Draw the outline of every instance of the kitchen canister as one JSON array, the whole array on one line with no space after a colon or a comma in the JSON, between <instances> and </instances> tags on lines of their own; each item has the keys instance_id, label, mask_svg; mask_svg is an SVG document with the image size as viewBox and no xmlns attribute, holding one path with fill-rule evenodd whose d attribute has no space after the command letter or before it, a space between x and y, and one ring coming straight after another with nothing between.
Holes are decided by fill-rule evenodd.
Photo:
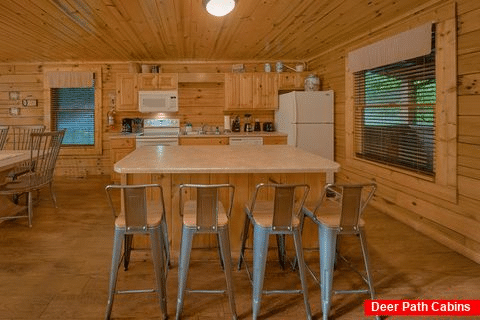
<instances>
[{"instance_id":1,"label":"kitchen canister","mask_svg":"<svg viewBox=\"0 0 480 320\"><path fill-rule=\"evenodd\" d=\"M319 77L313 74L309 74L305 79L304 84L304 90L307 91L318 91L320 88L320 82Z\"/></svg>"},{"instance_id":2,"label":"kitchen canister","mask_svg":"<svg viewBox=\"0 0 480 320\"><path fill-rule=\"evenodd\" d=\"M276 72L281 73L279 72L283 72L283 67L284 69L283 62L281 61L277 61L276 64Z\"/></svg>"}]
</instances>

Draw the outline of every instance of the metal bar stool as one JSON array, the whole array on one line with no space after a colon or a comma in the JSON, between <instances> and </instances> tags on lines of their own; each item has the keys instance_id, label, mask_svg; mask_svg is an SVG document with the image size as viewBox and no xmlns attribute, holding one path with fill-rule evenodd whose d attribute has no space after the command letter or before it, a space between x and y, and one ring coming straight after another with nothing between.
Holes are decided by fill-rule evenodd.
<instances>
[{"instance_id":1,"label":"metal bar stool","mask_svg":"<svg viewBox=\"0 0 480 320\"><path fill-rule=\"evenodd\" d=\"M314 209L303 208L303 213L314 221L318 225L320 260L320 280L316 279L320 283L323 315L323 319L327 320L331 305L331 298L333 293L370 293L371 299L375 299L375 294L371 275L369 259L364 229L365 223L361 216L368 203L372 198L376 189L376 184L371 183L367 184L346 184L342 185L328 184L325 186L321 196ZM353 235L358 236L360 241L365 268L366 276L359 273L368 286L368 289L351 290L333 290L333 278L334 266L337 254L337 237L340 235Z\"/></svg>"},{"instance_id":2,"label":"metal bar stool","mask_svg":"<svg viewBox=\"0 0 480 320\"><path fill-rule=\"evenodd\" d=\"M106 187L106 191L108 200L115 218L115 225L114 240L109 285L108 301L105 315L105 319L110 319L115 294L157 292L164 320L167 318L166 275L166 254L164 250L164 238L162 234L162 220L165 213L163 194L163 190L160 184L145 184L143 185L110 185ZM119 267L121 263L121 255L123 240L126 239L125 235L134 235L137 234L148 234L150 237L152 256L156 282L156 287L153 289L137 290L117 290L116 285ZM120 210L116 208L112 199L112 194L113 190L120 191L122 201Z\"/></svg>"},{"instance_id":3,"label":"metal bar stool","mask_svg":"<svg viewBox=\"0 0 480 320\"><path fill-rule=\"evenodd\" d=\"M235 188L232 184L213 184L209 185L189 184L182 184L180 187L180 215L183 217L181 247L180 252L178 276L178 291L176 319L180 319L183 308L185 292L210 293L225 293L225 290L191 290L186 288L193 236L200 233L216 233L219 241L220 256L226 279L226 284L228 297L233 319L237 319L233 289L231 256L228 224L233 204ZM195 200L182 200L189 189L195 191L194 196ZM221 191L224 191L223 195L227 197L229 205L226 209L220 200L222 195ZM225 193L228 190L228 197Z\"/></svg>"},{"instance_id":4,"label":"metal bar stool","mask_svg":"<svg viewBox=\"0 0 480 320\"><path fill-rule=\"evenodd\" d=\"M303 294L307 318L311 320L311 312L308 300L308 287L305 275L305 264L303 256L303 252L301 236L300 221L302 217L300 213L310 188L305 184L257 184L251 203L245 204L245 213L254 227L253 238L254 236L253 251L253 295L252 299L253 319L257 319L260 309L262 294L283 293L288 293ZM300 290L263 290L263 286L268 249L269 236L272 234L279 236L288 235L293 235L295 249L299 267L299 271L302 289ZM244 261L244 256L249 224L246 222L243 232L240 259ZM263 197L259 194L272 194L272 189L274 197L273 201L267 200L256 200ZM241 266L241 260L238 265Z\"/></svg>"}]
</instances>

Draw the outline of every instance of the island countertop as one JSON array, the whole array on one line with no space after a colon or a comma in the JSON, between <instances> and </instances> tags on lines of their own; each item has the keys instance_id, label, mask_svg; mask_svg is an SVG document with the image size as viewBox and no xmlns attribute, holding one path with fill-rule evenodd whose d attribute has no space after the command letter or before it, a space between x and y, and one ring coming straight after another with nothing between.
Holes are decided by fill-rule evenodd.
<instances>
[{"instance_id":1,"label":"island countertop","mask_svg":"<svg viewBox=\"0 0 480 320\"><path fill-rule=\"evenodd\" d=\"M182 174L205 173L281 173L336 172L341 168L338 163L289 145L227 145L219 146L204 145L200 146L159 146L139 147L114 165L115 172L123 174L140 173L178 173Z\"/></svg>"}]
</instances>

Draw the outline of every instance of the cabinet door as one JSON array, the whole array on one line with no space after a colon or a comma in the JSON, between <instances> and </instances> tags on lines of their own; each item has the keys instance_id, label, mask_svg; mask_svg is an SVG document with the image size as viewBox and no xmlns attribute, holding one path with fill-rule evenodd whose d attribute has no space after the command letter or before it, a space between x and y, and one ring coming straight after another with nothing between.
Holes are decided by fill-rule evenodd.
<instances>
[{"instance_id":1,"label":"cabinet door","mask_svg":"<svg viewBox=\"0 0 480 320\"><path fill-rule=\"evenodd\" d=\"M285 90L283 89L292 90L303 90L304 88L304 84L305 74L303 73L280 73L282 74L278 74L278 86L279 90Z\"/></svg>"},{"instance_id":2,"label":"cabinet door","mask_svg":"<svg viewBox=\"0 0 480 320\"><path fill-rule=\"evenodd\" d=\"M138 90L153 90L158 88L158 78L156 74L150 73L152 74L147 73L145 74L138 74L137 77L137 82Z\"/></svg>"},{"instance_id":3,"label":"cabinet door","mask_svg":"<svg viewBox=\"0 0 480 320\"><path fill-rule=\"evenodd\" d=\"M136 78L136 74L118 74L116 80L117 102L116 107L117 111L138 111L137 83Z\"/></svg>"},{"instance_id":4,"label":"cabinet door","mask_svg":"<svg viewBox=\"0 0 480 320\"><path fill-rule=\"evenodd\" d=\"M253 109L253 74L251 73L241 73L240 75L239 73L240 81L239 79L240 104L240 108L243 109Z\"/></svg>"},{"instance_id":5,"label":"cabinet door","mask_svg":"<svg viewBox=\"0 0 480 320\"><path fill-rule=\"evenodd\" d=\"M224 110L234 110L240 108L240 91L239 93L240 86L239 82L240 78L238 74L227 73L225 76L224 91L225 89L225 105Z\"/></svg>"},{"instance_id":6,"label":"cabinet door","mask_svg":"<svg viewBox=\"0 0 480 320\"><path fill-rule=\"evenodd\" d=\"M257 73L253 75L253 109L274 110L278 108L278 82L276 74L271 73Z\"/></svg>"},{"instance_id":7,"label":"cabinet door","mask_svg":"<svg viewBox=\"0 0 480 320\"><path fill-rule=\"evenodd\" d=\"M159 73L161 74L157 74L157 83L158 89L167 90L176 90L178 87L178 75L177 73L173 73L165 74Z\"/></svg>"},{"instance_id":8,"label":"cabinet door","mask_svg":"<svg viewBox=\"0 0 480 320\"><path fill-rule=\"evenodd\" d=\"M181 137L180 140L180 145L227 145L228 143L228 138L226 137L190 137L192 138Z\"/></svg>"}]
</instances>

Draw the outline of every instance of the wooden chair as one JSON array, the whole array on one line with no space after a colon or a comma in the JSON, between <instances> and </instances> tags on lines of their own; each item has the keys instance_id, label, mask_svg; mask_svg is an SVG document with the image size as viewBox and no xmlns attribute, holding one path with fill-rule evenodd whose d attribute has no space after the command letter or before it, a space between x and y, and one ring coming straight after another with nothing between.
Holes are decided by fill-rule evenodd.
<instances>
[{"instance_id":1,"label":"wooden chair","mask_svg":"<svg viewBox=\"0 0 480 320\"><path fill-rule=\"evenodd\" d=\"M232 184L213 184L209 185L191 184L182 184L180 187L180 214L183 218L182 229L181 249L179 261L178 282L178 291L176 319L179 319L182 313L184 301L185 291L201 293L224 293L226 290L187 290L186 286L193 238L194 234L209 233L216 233L219 241L220 255L226 279L226 284L228 297L233 319L237 319L231 270L231 258L229 234L229 220L233 204L235 188ZM226 209L220 199L222 189L228 191L228 206ZM195 200L183 200L183 194L190 190L195 191Z\"/></svg>"},{"instance_id":2,"label":"wooden chair","mask_svg":"<svg viewBox=\"0 0 480 320\"><path fill-rule=\"evenodd\" d=\"M0 150L4 150L3 149L7 140L8 130L9 132L9 127L7 126L0 126Z\"/></svg>"},{"instance_id":3,"label":"wooden chair","mask_svg":"<svg viewBox=\"0 0 480 320\"><path fill-rule=\"evenodd\" d=\"M368 203L372 198L376 190L376 186L373 182L366 184L326 184L319 200L313 209L304 208L303 213L314 221L318 226L320 261L320 281L323 316L323 320L327 320L331 304L331 298L333 293L365 293L370 294L371 299L375 299L375 294L371 275L369 259L364 229L365 222L361 217ZM353 235L359 237L365 268L365 273L362 277L369 289L333 291L333 278L334 266L337 255L337 238L341 235Z\"/></svg>"},{"instance_id":4,"label":"wooden chair","mask_svg":"<svg viewBox=\"0 0 480 320\"><path fill-rule=\"evenodd\" d=\"M157 292L163 319L167 319L167 299L166 292L167 260L162 226L164 222L165 212L162 186L158 184L143 184L141 185L110 185L106 186L107 198L111 208L115 221L114 239L109 284L108 298L105 319L110 319L115 294L141 293ZM121 257L122 245L127 235L133 236L137 234L145 234L150 236L151 247L156 283L155 289L135 290L117 290L116 286L119 268L121 263ZM112 193L116 190L122 196L121 208L118 208L114 205Z\"/></svg>"},{"instance_id":5,"label":"wooden chair","mask_svg":"<svg viewBox=\"0 0 480 320\"><path fill-rule=\"evenodd\" d=\"M260 310L261 298L261 294L288 293L303 294L307 318L311 320L311 311L308 299L308 287L305 275L305 266L301 236L301 210L310 189L308 185L304 184L258 184L250 203L245 204L245 209L246 217L254 227L253 236L253 294L252 299L253 319L257 319ZM300 277L302 288L301 290L263 290L263 287L268 249L269 236L273 234L282 236L287 235L293 236ZM249 223L246 222L244 227L240 255L239 268L244 260L245 248L248 235ZM273 200L257 200L267 198L267 194L273 194ZM247 267L247 272L250 274Z\"/></svg>"},{"instance_id":6,"label":"wooden chair","mask_svg":"<svg viewBox=\"0 0 480 320\"><path fill-rule=\"evenodd\" d=\"M28 223L30 227L32 226L33 204L32 193L48 185L51 193L51 197L55 207L56 205L56 198L52 186L56 161L60 150L62 141L66 130L61 131L37 133L31 133L30 152L31 156L27 166L28 170L20 175L13 177L12 180L1 186L0 191L0 195L16 195L24 193L28 193L27 200L27 215L21 215L2 217L0 219L4 220L7 219L28 218Z\"/></svg>"}]
</instances>

